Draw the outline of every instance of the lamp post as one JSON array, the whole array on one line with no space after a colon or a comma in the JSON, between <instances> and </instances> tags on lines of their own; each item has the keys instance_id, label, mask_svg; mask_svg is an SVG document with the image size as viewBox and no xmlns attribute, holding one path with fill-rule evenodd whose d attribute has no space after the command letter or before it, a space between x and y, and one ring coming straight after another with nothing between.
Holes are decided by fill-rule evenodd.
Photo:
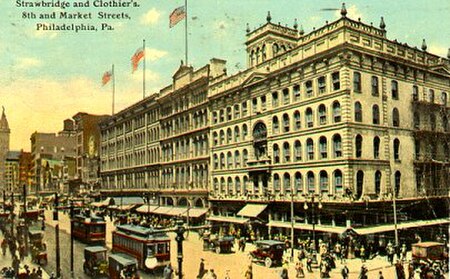
<instances>
[{"instance_id":1,"label":"lamp post","mask_svg":"<svg viewBox=\"0 0 450 279\"><path fill-rule=\"evenodd\" d=\"M290 207L291 231L291 260L293 263L294 259L294 222L295 224L294 215L294 195L292 185L291 186L291 194Z\"/></svg>"},{"instance_id":2,"label":"lamp post","mask_svg":"<svg viewBox=\"0 0 450 279\"><path fill-rule=\"evenodd\" d=\"M311 201L310 199L311 204L312 220L313 238L313 254L316 254L317 248L316 238L315 231L315 195L311 195ZM319 196L318 210L322 209L322 206L321 199ZM305 211L308 210L308 202L306 199L305 202L304 207ZM315 259L314 257L313 259ZM307 197L308 199L308 196Z\"/></svg>"}]
</instances>

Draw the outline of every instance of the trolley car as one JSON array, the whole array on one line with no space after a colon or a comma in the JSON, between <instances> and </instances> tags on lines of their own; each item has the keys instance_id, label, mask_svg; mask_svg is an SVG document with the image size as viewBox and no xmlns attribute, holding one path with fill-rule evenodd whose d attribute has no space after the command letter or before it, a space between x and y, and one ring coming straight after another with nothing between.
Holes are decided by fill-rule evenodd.
<instances>
[{"instance_id":1,"label":"trolley car","mask_svg":"<svg viewBox=\"0 0 450 279\"><path fill-rule=\"evenodd\" d=\"M145 269L143 270L151 271L162 268L170 263L170 239L166 233L150 228L134 225L119 225L113 233L112 240L113 238L112 252L119 252L127 254L137 259L139 269Z\"/></svg>"},{"instance_id":2,"label":"trolley car","mask_svg":"<svg viewBox=\"0 0 450 279\"><path fill-rule=\"evenodd\" d=\"M106 236L106 223L104 218L94 215L75 215L71 222L72 222L72 226L73 230L72 232L74 237L75 238L85 243L104 243Z\"/></svg>"}]
</instances>

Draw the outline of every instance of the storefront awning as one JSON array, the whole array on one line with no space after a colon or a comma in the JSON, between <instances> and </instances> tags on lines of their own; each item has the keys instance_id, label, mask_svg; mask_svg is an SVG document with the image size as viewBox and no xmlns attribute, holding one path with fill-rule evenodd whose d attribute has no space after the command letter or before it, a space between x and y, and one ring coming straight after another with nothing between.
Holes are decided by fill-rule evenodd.
<instances>
[{"instance_id":1,"label":"storefront awning","mask_svg":"<svg viewBox=\"0 0 450 279\"><path fill-rule=\"evenodd\" d=\"M160 206L150 205L143 205L139 207L135 210L139 213L152 213Z\"/></svg>"},{"instance_id":2,"label":"storefront awning","mask_svg":"<svg viewBox=\"0 0 450 279\"><path fill-rule=\"evenodd\" d=\"M208 212L208 209L206 208L190 208L188 212L187 210L182 216L184 217L188 217L186 216L189 215L189 218L197 218L202 216Z\"/></svg>"},{"instance_id":3,"label":"storefront awning","mask_svg":"<svg viewBox=\"0 0 450 279\"><path fill-rule=\"evenodd\" d=\"M227 222L231 223L244 224L250 221L249 218L236 217L224 216L211 216L206 219L210 221L223 222Z\"/></svg>"},{"instance_id":4,"label":"storefront awning","mask_svg":"<svg viewBox=\"0 0 450 279\"><path fill-rule=\"evenodd\" d=\"M141 197L114 197L113 196L111 204L116 205L125 205L136 204L141 205L145 204L145 202L143 198Z\"/></svg>"},{"instance_id":5,"label":"storefront awning","mask_svg":"<svg viewBox=\"0 0 450 279\"><path fill-rule=\"evenodd\" d=\"M265 210L267 206L266 204L247 204L236 214L239 216L249 217L253 217L255 218Z\"/></svg>"},{"instance_id":6,"label":"storefront awning","mask_svg":"<svg viewBox=\"0 0 450 279\"><path fill-rule=\"evenodd\" d=\"M165 206L161 206L157 208L151 213L157 214L161 214L166 215L166 213L167 213L173 208L171 207Z\"/></svg>"},{"instance_id":7,"label":"storefront awning","mask_svg":"<svg viewBox=\"0 0 450 279\"><path fill-rule=\"evenodd\" d=\"M406 222L402 222L397 224L397 230L401 230L420 227L437 225L450 224L450 219L446 218L442 218L440 219L426 220L422 220ZM387 224L383 225L374 226L359 228L352 228L358 235L366 235L387 232L395 230L395 224Z\"/></svg>"},{"instance_id":8,"label":"storefront awning","mask_svg":"<svg viewBox=\"0 0 450 279\"><path fill-rule=\"evenodd\" d=\"M347 229L348 228L337 226L329 226L315 224L314 229L316 231L340 234L344 233ZM266 225L272 227L287 228L291 228L292 226L293 225L289 222L281 221L271 221ZM312 231L313 229L313 225L311 224L299 223L294 223L294 229L301 230L307 230Z\"/></svg>"},{"instance_id":9,"label":"storefront awning","mask_svg":"<svg viewBox=\"0 0 450 279\"><path fill-rule=\"evenodd\" d=\"M112 205L108 207L109 209L123 211L127 211L131 210L138 205L132 204L129 205Z\"/></svg>"},{"instance_id":10,"label":"storefront awning","mask_svg":"<svg viewBox=\"0 0 450 279\"><path fill-rule=\"evenodd\" d=\"M164 214L166 215L175 216L179 216L185 213L188 209L187 207L169 207L170 209L169 211Z\"/></svg>"},{"instance_id":11,"label":"storefront awning","mask_svg":"<svg viewBox=\"0 0 450 279\"><path fill-rule=\"evenodd\" d=\"M91 206L94 207L107 207L109 205L111 198L107 198L104 200L99 202L95 202L91 203Z\"/></svg>"}]
</instances>

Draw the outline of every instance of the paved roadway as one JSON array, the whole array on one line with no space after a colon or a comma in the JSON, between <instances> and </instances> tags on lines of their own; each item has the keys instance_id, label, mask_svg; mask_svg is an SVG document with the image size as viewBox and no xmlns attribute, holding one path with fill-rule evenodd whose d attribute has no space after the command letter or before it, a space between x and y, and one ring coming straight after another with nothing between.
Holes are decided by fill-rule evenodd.
<instances>
[{"instance_id":1,"label":"paved roadway","mask_svg":"<svg viewBox=\"0 0 450 279\"><path fill-rule=\"evenodd\" d=\"M229 270L230 279L242 279L247 268L250 263L250 259L248 253L254 246L248 244L245 253L239 252L228 254L219 254L209 251L202 251L202 243L197 234L191 232L184 244L184 252L183 271L186 279L192 279L196 278L201 257L205 259L205 267L208 269L214 269L219 279L225 278L226 271ZM70 254L69 220L67 215L60 213L60 236L61 258L61 267L64 278L70 278L69 266ZM45 268L50 274L55 271L55 232L54 227L55 223L52 219L51 212L47 210L46 215L47 224L45 237L48 245L49 263ZM384 258L374 258L376 259L364 263L370 271L369 278L378 278L378 273L381 269L385 278L395 278L394 273L394 268L389 266ZM261 265L253 264L253 270L254 278L269 279L274 279L278 278L282 267L272 268L267 268ZM74 264L75 274L75 278L90 278L84 274L82 269L83 259L83 250L86 245L75 240L75 260ZM353 260L348 260L347 265L350 271L350 279L357 279L362 263L358 258ZM170 234L171 240L171 261L173 267L177 267L175 234ZM108 232L107 241L107 246L111 248L111 233L113 227L108 218L107 227ZM342 266L338 263L337 268L332 271L331 278L341 278L340 271ZM315 268L314 273L310 274L306 273L306 278L319 278L319 272ZM294 264L289 265L289 278L295 278ZM148 274L141 272L141 278L159 278Z\"/></svg>"}]
</instances>

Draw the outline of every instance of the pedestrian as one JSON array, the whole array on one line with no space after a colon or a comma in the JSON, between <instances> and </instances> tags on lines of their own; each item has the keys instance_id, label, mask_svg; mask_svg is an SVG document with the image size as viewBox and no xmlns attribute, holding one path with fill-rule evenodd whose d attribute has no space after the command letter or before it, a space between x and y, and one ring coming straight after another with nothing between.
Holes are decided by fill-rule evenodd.
<instances>
[{"instance_id":1,"label":"pedestrian","mask_svg":"<svg viewBox=\"0 0 450 279\"><path fill-rule=\"evenodd\" d=\"M365 256L366 251L364 245L362 245L360 249L360 257L362 262L365 262L366 261Z\"/></svg>"},{"instance_id":2,"label":"pedestrian","mask_svg":"<svg viewBox=\"0 0 450 279\"><path fill-rule=\"evenodd\" d=\"M6 254L7 246L8 246L6 238L4 239L3 240L1 244L1 247L3 256L7 255Z\"/></svg>"},{"instance_id":3,"label":"pedestrian","mask_svg":"<svg viewBox=\"0 0 450 279\"><path fill-rule=\"evenodd\" d=\"M164 268L163 274L163 278L166 279L171 279L173 274L173 270L170 263Z\"/></svg>"},{"instance_id":4,"label":"pedestrian","mask_svg":"<svg viewBox=\"0 0 450 279\"><path fill-rule=\"evenodd\" d=\"M400 261L401 260L397 260L397 263L395 265L395 269L397 277L397 279L405 279L405 274L403 266Z\"/></svg>"},{"instance_id":5,"label":"pedestrian","mask_svg":"<svg viewBox=\"0 0 450 279\"><path fill-rule=\"evenodd\" d=\"M41 267L39 265L36 273L37 274L37 278L41 279L43 274L42 271Z\"/></svg>"},{"instance_id":6,"label":"pedestrian","mask_svg":"<svg viewBox=\"0 0 450 279\"><path fill-rule=\"evenodd\" d=\"M379 271L379 274L378 279L384 279L384 277L382 271Z\"/></svg>"},{"instance_id":7,"label":"pedestrian","mask_svg":"<svg viewBox=\"0 0 450 279\"><path fill-rule=\"evenodd\" d=\"M401 249L401 259L404 263L406 261L407 253L407 248L405 243L403 243Z\"/></svg>"},{"instance_id":8,"label":"pedestrian","mask_svg":"<svg viewBox=\"0 0 450 279\"><path fill-rule=\"evenodd\" d=\"M210 271L208 279L217 279L217 275L215 274L214 269L210 269Z\"/></svg>"},{"instance_id":9,"label":"pedestrian","mask_svg":"<svg viewBox=\"0 0 450 279\"><path fill-rule=\"evenodd\" d=\"M304 278L305 276L303 269L303 264L301 260L297 261L295 268L296 272L296 278Z\"/></svg>"},{"instance_id":10,"label":"pedestrian","mask_svg":"<svg viewBox=\"0 0 450 279\"><path fill-rule=\"evenodd\" d=\"M205 267L204 260L202 257L201 260L199 267L199 271L197 277L198 279L202 279L206 272Z\"/></svg>"},{"instance_id":11,"label":"pedestrian","mask_svg":"<svg viewBox=\"0 0 450 279\"><path fill-rule=\"evenodd\" d=\"M306 264L307 266L307 268L308 272L312 273L313 272L312 269L312 256L310 255L308 255Z\"/></svg>"},{"instance_id":12,"label":"pedestrian","mask_svg":"<svg viewBox=\"0 0 450 279\"><path fill-rule=\"evenodd\" d=\"M283 268L280 274L280 279L289 279L288 275L288 271L287 268Z\"/></svg>"},{"instance_id":13,"label":"pedestrian","mask_svg":"<svg viewBox=\"0 0 450 279\"><path fill-rule=\"evenodd\" d=\"M367 269L363 264L361 267L360 273L358 279L368 279L367 274L368 270Z\"/></svg>"},{"instance_id":14,"label":"pedestrian","mask_svg":"<svg viewBox=\"0 0 450 279\"><path fill-rule=\"evenodd\" d=\"M349 277L349 270L347 266L345 264L341 271L342 279L348 279Z\"/></svg>"},{"instance_id":15,"label":"pedestrian","mask_svg":"<svg viewBox=\"0 0 450 279\"><path fill-rule=\"evenodd\" d=\"M245 279L253 279L252 265L250 264L248 267L248 268L245 274Z\"/></svg>"}]
</instances>

